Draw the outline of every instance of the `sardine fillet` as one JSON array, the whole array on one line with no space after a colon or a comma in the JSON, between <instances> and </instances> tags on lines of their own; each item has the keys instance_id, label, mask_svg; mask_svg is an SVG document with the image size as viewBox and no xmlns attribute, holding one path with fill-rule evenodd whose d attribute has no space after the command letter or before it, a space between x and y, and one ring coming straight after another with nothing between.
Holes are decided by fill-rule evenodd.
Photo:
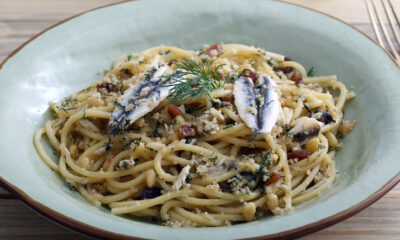
<instances>
[{"instance_id":1,"label":"sardine fillet","mask_svg":"<svg viewBox=\"0 0 400 240\"><path fill-rule=\"evenodd\" d=\"M161 66L150 71L149 72L149 77L141 81L137 84L126 90L119 102L119 108L117 105L109 122L109 126L113 134L116 134L133 123L141 117L153 110L162 101L167 97L170 87L168 87L169 80L161 78L167 67L165 66Z\"/></svg>"},{"instance_id":2,"label":"sardine fillet","mask_svg":"<svg viewBox=\"0 0 400 240\"><path fill-rule=\"evenodd\" d=\"M252 131L255 132L258 130L257 115L257 108L255 98L255 91L253 82L250 78L242 77L235 81L233 93L235 98L234 103L241 118Z\"/></svg>"},{"instance_id":3,"label":"sardine fillet","mask_svg":"<svg viewBox=\"0 0 400 240\"><path fill-rule=\"evenodd\" d=\"M274 88L276 83L268 76L259 77L259 82L256 86L251 79L246 77L241 77L235 81L233 93L236 101L234 102L240 117L245 123L256 134L264 134L270 132L278 119L280 108L279 98L277 93Z\"/></svg>"}]
</instances>

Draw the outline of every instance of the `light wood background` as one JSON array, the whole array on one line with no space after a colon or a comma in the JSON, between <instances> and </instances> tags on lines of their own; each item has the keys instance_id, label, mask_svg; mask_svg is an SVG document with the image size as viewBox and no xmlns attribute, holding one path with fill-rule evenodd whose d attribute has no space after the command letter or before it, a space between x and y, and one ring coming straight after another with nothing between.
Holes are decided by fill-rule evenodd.
<instances>
[{"instance_id":1,"label":"light wood background","mask_svg":"<svg viewBox=\"0 0 400 240\"><path fill-rule=\"evenodd\" d=\"M16 48L34 35L59 21L86 10L112 3L120 0L0 0L0 62ZM388 239L400 239L400 184L371 206L352 217L337 224L304 237L301 239L361 239L365 240ZM0 187L0 239L39 239L43 240L50 239L68 240L75 239L88 239L88 238L59 226L40 216ZM290 2L294 2L332 15L352 24L375 39L365 5L363 0L286 0ZM400 14L400 2L395 0L396 11ZM8 159L1 159L2 162Z\"/></svg>"}]
</instances>

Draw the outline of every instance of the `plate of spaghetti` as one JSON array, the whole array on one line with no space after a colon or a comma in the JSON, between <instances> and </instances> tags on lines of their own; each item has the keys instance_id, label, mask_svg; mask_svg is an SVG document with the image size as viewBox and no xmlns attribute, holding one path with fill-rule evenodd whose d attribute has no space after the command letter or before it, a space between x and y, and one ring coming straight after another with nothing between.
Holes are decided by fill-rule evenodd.
<instances>
[{"instance_id":1,"label":"plate of spaghetti","mask_svg":"<svg viewBox=\"0 0 400 240\"><path fill-rule=\"evenodd\" d=\"M327 16L289 4L273 1L255 1L250 5L244 1L163 1L154 0L123 3L88 12L42 33L2 63L0 74L5 91L0 100L4 115L1 126L4 137L0 149L4 161L0 162L1 183L37 211L55 221L89 235L110 239L160 238L167 239L183 238L204 239L294 237L332 224L359 211L378 199L398 182L400 165L396 160L395 144L400 138L400 125L395 122L400 113L397 107L400 70L391 57L374 42L344 23Z\"/></svg>"}]
</instances>

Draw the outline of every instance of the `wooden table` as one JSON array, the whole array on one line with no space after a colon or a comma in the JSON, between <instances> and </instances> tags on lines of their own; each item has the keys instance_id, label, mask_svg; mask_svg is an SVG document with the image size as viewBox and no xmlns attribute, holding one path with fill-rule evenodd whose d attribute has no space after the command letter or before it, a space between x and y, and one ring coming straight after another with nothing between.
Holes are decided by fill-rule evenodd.
<instances>
[{"instance_id":1,"label":"wooden table","mask_svg":"<svg viewBox=\"0 0 400 240\"><path fill-rule=\"evenodd\" d=\"M34 35L59 21L86 10L112 3L120 0L0 0L0 62L16 48ZM302 238L303 239L367 239L400 239L400 184L371 206L352 217L337 224ZM37 214L0 187L0 239L39 239L43 240L50 239L89 239L57 225ZM286 0L290 2L294 2L332 15L352 24L375 39L363 0ZM399 1L396 6L400 7ZM399 7L396 11L400 13Z\"/></svg>"}]
</instances>

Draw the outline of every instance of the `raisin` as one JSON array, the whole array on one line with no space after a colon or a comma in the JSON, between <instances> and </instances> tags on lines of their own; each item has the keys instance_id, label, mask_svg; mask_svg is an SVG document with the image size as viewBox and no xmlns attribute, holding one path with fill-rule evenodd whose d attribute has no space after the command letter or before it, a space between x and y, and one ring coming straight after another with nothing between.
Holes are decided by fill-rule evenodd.
<instances>
[{"instance_id":1,"label":"raisin","mask_svg":"<svg viewBox=\"0 0 400 240\"><path fill-rule=\"evenodd\" d=\"M266 182L265 185L268 186L272 184L278 182L281 177L279 173L273 172L271 172L269 173L270 177Z\"/></svg>"},{"instance_id":2,"label":"raisin","mask_svg":"<svg viewBox=\"0 0 400 240\"><path fill-rule=\"evenodd\" d=\"M114 85L110 83L103 83L98 85L97 84L97 88L98 90L102 88L106 90L109 94L109 92L114 92L117 90L114 87Z\"/></svg>"},{"instance_id":3,"label":"raisin","mask_svg":"<svg viewBox=\"0 0 400 240\"><path fill-rule=\"evenodd\" d=\"M289 57L285 56L284 59L284 61L291 61L293 60Z\"/></svg>"},{"instance_id":4,"label":"raisin","mask_svg":"<svg viewBox=\"0 0 400 240\"><path fill-rule=\"evenodd\" d=\"M293 73L291 77L291 80L295 82L295 84L301 84L302 82L302 78L300 73L296 71L294 72Z\"/></svg>"},{"instance_id":5,"label":"raisin","mask_svg":"<svg viewBox=\"0 0 400 240\"><path fill-rule=\"evenodd\" d=\"M179 108L179 107L174 104L171 104L169 105L167 110L171 117L174 118L177 116L181 115L182 114Z\"/></svg>"},{"instance_id":6,"label":"raisin","mask_svg":"<svg viewBox=\"0 0 400 240\"><path fill-rule=\"evenodd\" d=\"M139 198L143 200L144 199L150 199L155 198L161 195L161 189L156 187L152 188L148 188L143 190L142 191L139 196Z\"/></svg>"},{"instance_id":7,"label":"raisin","mask_svg":"<svg viewBox=\"0 0 400 240\"><path fill-rule=\"evenodd\" d=\"M287 155L287 159L296 159L301 160L307 158L311 155L311 152L305 149L300 149L302 150L295 150L291 152L290 151Z\"/></svg>"},{"instance_id":8,"label":"raisin","mask_svg":"<svg viewBox=\"0 0 400 240\"><path fill-rule=\"evenodd\" d=\"M242 76L250 78L253 82L255 84L256 84L259 77L257 73L252 71L245 71L240 75Z\"/></svg>"},{"instance_id":9,"label":"raisin","mask_svg":"<svg viewBox=\"0 0 400 240\"><path fill-rule=\"evenodd\" d=\"M171 66L176 63L176 60L171 60L173 61L168 62L168 66Z\"/></svg>"},{"instance_id":10,"label":"raisin","mask_svg":"<svg viewBox=\"0 0 400 240\"><path fill-rule=\"evenodd\" d=\"M206 50L206 54L210 56L211 56L211 52L212 50L216 50L219 53L223 53L223 49L221 45L219 44L215 44L211 46Z\"/></svg>"},{"instance_id":11,"label":"raisin","mask_svg":"<svg viewBox=\"0 0 400 240\"><path fill-rule=\"evenodd\" d=\"M282 72L286 74L291 72L293 71L293 67L287 66L289 67L275 67L272 69L276 72L282 71Z\"/></svg>"},{"instance_id":12,"label":"raisin","mask_svg":"<svg viewBox=\"0 0 400 240\"><path fill-rule=\"evenodd\" d=\"M222 96L222 101L225 102L234 103L235 97L234 99L234 95L230 94L232 95L227 95L223 97Z\"/></svg>"}]
</instances>

